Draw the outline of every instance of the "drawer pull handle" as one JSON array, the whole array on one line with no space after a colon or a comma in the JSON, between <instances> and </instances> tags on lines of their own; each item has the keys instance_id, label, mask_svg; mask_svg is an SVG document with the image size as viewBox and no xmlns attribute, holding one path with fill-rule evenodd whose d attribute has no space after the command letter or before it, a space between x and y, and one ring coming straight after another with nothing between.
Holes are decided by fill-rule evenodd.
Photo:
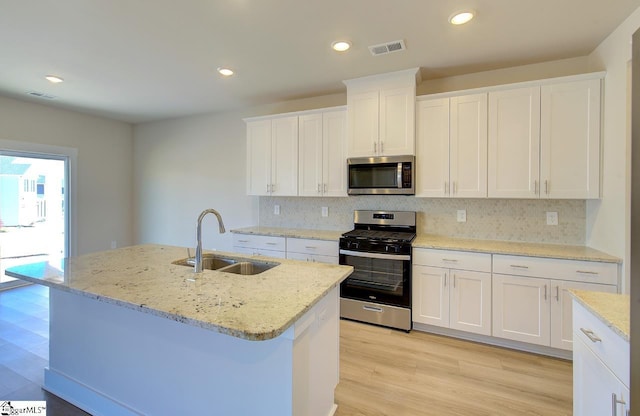
<instances>
[{"instance_id":1,"label":"drawer pull handle","mask_svg":"<svg viewBox=\"0 0 640 416\"><path fill-rule=\"evenodd\" d=\"M247 243L250 241L248 240L237 240L238 242L243 243Z\"/></svg>"},{"instance_id":2,"label":"drawer pull handle","mask_svg":"<svg viewBox=\"0 0 640 416\"><path fill-rule=\"evenodd\" d=\"M271 242L267 242L266 245L269 245L273 246L277 245L277 243Z\"/></svg>"},{"instance_id":3,"label":"drawer pull handle","mask_svg":"<svg viewBox=\"0 0 640 416\"><path fill-rule=\"evenodd\" d=\"M626 402L622 399L618 400L617 395L614 393L612 393L612 416L617 416L617 405L620 404L624 406L626 405Z\"/></svg>"},{"instance_id":4,"label":"drawer pull handle","mask_svg":"<svg viewBox=\"0 0 640 416\"><path fill-rule=\"evenodd\" d=\"M592 271L576 270L576 272L582 274L597 275L600 273Z\"/></svg>"},{"instance_id":5,"label":"drawer pull handle","mask_svg":"<svg viewBox=\"0 0 640 416\"><path fill-rule=\"evenodd\" d=\"M449 259L443 258L442 261L447 262L457 263L459 261L456 259Z\"/></svg>"},{"instance_id":6,"label":"drawer pull handle","mask_svg":"<svg viewBox=\"0 0 640 416\"><path fill-rule=\"evenodd\" d=\"M306 249L317 249L317 247L315 246L305 246Z\"/></svg>"},{"instance_id":7,"label":"drawer pull handle","mask_svg":"<svg viewBox=\"0 0 640 416\"><path fill-rule=\"evenodd\" d=\"M598 342L602 342L602 339L595 335L593 331L588 329L580 328L580 329L591 341L595 343Z\"/></svg>"},{"instance_id":8,"label":"drawer pull handle","mask_svg":"<svg viewBox=\"0 0 640 416\"><path fill-rule=\"evenodd\" d=\"M382 313L383 311L383 309L378 307L375 307L364 305L362 308L365 310L378 313Z\"/></svg>"},{"instance_id":9,"label":"drawer pull handle","mask_svg":"<svg viewBox=\"0 0 640 416\"><path fill-rule=\"evenodd\" d=\"M528 266L518 265L512 265L514 264L510 265L510 267L515 268L522 269L526 269L530 268Z\"/></svg>"}]
</instances>

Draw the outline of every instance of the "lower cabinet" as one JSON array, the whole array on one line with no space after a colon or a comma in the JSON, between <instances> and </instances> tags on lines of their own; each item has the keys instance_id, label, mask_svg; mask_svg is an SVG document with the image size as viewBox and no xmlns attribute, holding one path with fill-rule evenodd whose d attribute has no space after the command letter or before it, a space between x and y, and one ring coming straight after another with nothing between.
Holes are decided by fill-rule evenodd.
<instances>
[{"instance_id":1,"label":"lower cabinet","mask_svg":"<svg viewBox=\"0 0 640 416\"><path fill-rule=\"evenodd\" d=\"M339 246L337 241L318 240L312 239L293 238L287 237L287 243L286 258L295 260L326 263L333 264L338 264L339 256L338 258Z\"/></svg>"},{"instance_id":2,"label":"lower cabinet","mask_svg":"<svg viewBox=\"0 0 640 416\"><path fill-rule=\"evenodd\" d=\"M414 322L432 325L491 336L491 254L470 253L455 251L423 249L414 249L414 262L412 274L413 283L412 296L412 318Z\"/></svg>"},{"instance_id":3,"label":"lower cabinet","mask_svg":"<svg viewBox=\"0 0 640 416\"><path fill-rule=\"evenodd\" d=\"M578 289L613 293L617 291L617 265L592 262L494 255L493 270L493 336L518 341L568 350L572 350L572 318L570 289Z\"/></svg>"},{"instance_id":4,"label":"lower cabinet","mask_svg":"<svg viewBox=\"0 0 640 416\"><path fill-rule=\"evenodd\" d=\"M575 341L573 351L573 401L574 405L573 414L583 416L628 416L630 411L629 378L629 343L625 341L607 327L581 305L574 301L576 310L576 321L573 326Z\"/></svg>"},{"instance_id":5,"label":"lower cabinet","mask_svg":"<svg viewBox=\"0 0 640 416\"><path fill-rule=\"evenodd\" d=\"M286 241L284 237L247 234L233 234L233 248L235 252L253 255L261 255L278 258L286 258Z\"/></svg>"}]
</instances>

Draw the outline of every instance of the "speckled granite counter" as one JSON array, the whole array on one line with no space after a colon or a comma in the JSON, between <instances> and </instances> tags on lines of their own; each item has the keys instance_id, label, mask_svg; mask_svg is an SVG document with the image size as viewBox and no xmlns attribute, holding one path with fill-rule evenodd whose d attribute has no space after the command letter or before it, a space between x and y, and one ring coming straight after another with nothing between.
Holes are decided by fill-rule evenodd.
<instances>
[{"instance_id":1,"label":"speckled granite counter","mask_svg":"<svg viewBox=\"0 0 640 416\"><path fill-rule=\"evenodd\" d=\"M555 244L529 243L507 241L481 240L454 238L430 235L418 235L412 244L414 248L428 248L480 252L496 254L516 255L574 260L594 261L614 263L622 263L621 259L591 248L583 246L574 246Z\"/></svg>"},{"instance_id":2,"label":"speckled granite counter","mask_svg":"<svg viewBox=\"0 0 640 416\"><path fill-rule=\"evenodd\" d=\"M630 337L630 296L628 295L578 290L571 290L573 297L581 304L590 311L599 319L629 343Z\"/></svg>"},{"instance_id":3,"label":"speckled granite counter","mask_svg":"<svg viewBox=\"0 0 640 416\"><path fill-rule=\"evenodd\" d=\"M301 229L253 226L251 227L247 227L231 230L232 233L243 234L247 234L264 235L284 237L299 238L334 241L338 241L341 235L348 230L342 231L323 230Z\"/></svg>"},{"instance_id":4,"label":"speckled granite counter","mask_svg":"<svg viewBox=\"0 0 640 416\"><path fill-rule=\"evenodd\" d=\"M11 276L177 321L249 340L268 340L280 335L317 302L351 273L352 267L279 259L269 259L282 264L258 275L249 276L206 270L197 276L191 267L173 265L173 261L187 257L186 248L156 245L141 245L90 254L67 260L61 264L38 263L10 268L6 273ZM250 258L234 253L218 252L223 257ZM270 260L259 255L256 260Z\"/></svg>"}]
</instances>

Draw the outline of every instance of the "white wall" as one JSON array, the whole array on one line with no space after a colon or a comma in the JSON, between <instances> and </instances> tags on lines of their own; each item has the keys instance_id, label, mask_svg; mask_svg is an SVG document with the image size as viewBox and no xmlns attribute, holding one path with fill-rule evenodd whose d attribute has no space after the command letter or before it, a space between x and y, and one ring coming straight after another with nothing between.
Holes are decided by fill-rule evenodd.
<instances>
[{"instance_id":1,"label":"white wall","mask_svg":"<svg viewBox=\"0 0 640 416\"><path fill-rule=\"evenodd\" d=\"M132 203L132 154L133 144L132 127L128 124L4 97L0 97L0 140L14 141L51 146L57 146L77 149L77 166L76 211L73 221L76 225L77 245L77 255L110 248L112 240L119 246L131 245L133 240Z\"/></svg>"},{"instance_id":2,"label":"white wall","mask_svg":"<svg viewBox=\"0 0 640 416\"><path fill-rule=\"evenodd\" d=\"M589 57L590 68L594 70L605 69L607 73L605 78L602 168L602 199L598 201L588 201L587 206L587 245L624 259L624 268L623 291L628 293L629 275L628 267L630 240L630 170L631 166L630 153L631 140L630 131L630 80L629 76L631 55L631 43L632 35L640 26L640 7L626 19Z\"/></svg>"}]
</instances>

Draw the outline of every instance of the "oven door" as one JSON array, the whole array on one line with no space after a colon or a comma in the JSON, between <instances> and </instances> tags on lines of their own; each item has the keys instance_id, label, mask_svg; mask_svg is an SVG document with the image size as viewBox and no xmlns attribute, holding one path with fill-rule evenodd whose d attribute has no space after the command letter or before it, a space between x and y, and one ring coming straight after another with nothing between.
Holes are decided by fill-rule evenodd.
<instances>
[{"instance_id":1,"label":"oven door","mask_svg":"<svg viewBox=\"0 0 640 416\"><path fill-rule=\"evenodd\" d=\"M341 297L408 308L411 306L411 263L409 255L361 252L341 249L339 263L343 265L350 265L354 267L354 271L341 285Z\"/></svg>"}]
</instances>

